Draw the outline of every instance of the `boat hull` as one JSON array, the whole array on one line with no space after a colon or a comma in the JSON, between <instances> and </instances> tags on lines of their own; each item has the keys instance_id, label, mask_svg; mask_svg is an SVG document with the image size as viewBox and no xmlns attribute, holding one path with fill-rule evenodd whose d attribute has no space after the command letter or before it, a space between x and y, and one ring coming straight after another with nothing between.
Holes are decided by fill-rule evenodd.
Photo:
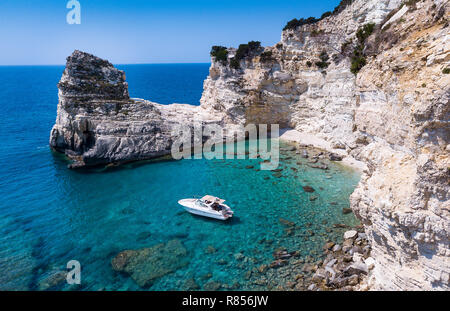
<instances>
[{"instance_id":1,"label":"boat hull","mask_svg":"<svg viewBox=\"0 0 450 311\"><path fill-rule=\"evenodd\" d=\"M184 199L177 202L181 205L182 205L185 210L190 213L193 214L205 217L221 220L226 220L230 218L231 216L226 217L220 212L207 209L200 208L195 205L196 199Z\"/></svg>"}]
</instances>

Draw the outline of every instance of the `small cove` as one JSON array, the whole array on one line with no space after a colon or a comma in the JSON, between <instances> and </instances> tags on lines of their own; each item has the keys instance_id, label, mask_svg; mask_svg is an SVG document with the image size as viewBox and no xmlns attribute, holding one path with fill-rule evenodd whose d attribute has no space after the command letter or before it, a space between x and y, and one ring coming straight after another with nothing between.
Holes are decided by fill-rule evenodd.
<instances>
[{"instance_id":1,"label":"small cove","mask_svg":"<svg viewBox=\"0 0 450 311\"><path fill-rule=\"evenodd\" d=\"M230 285L238 283L241 289L253 289L252 285L246 277L247 272L263 264L270 264L273 260L273 252L280 247L299 252L299 258L321 258L323 244L330 240L339 242L345 229L335 228L334 224L357 225L357 221L353 214L343 214L342 209L349 206L349 197L359 180L358 173L336 162L327 162L329 170L310 168L307 161L281 143L282 149L279 174L269 171L258 171L260 160L194 160L143 162L130 163L118 168L73 171L66 168L67 163L62 155L51 152L48 147L48 134L55 117L57 100L56 85L62 71L61 67L19 68L0 68L0 79L13 75L0 97L6 113L0 117L0 125L5 137L1 155L2 161L0 191L2 195L0 229L0 282L2 289L43 289L43 281L51 275L63 269L69 260L77 259L82 265L82 285L75 288L61 283L54 289L105 290L142 290L129 276L112 271L111 259L123 250L144 248L175 239L181 241L188 252L188 264L156 279L146 290L184 290L186 280L193 279L202 289L206 283L214 281ZM205 194L222 196L234 210L236 217L229 222L219 222L193 216L183 211L177 203L179 199ZM145 81L135 82L153 67L146 65L139 74L127 73L133 96L154 99L138 91L147 85ZM200 93L185 101L194 104L201 95L202 76L198 70L208 71L206 63L204 68L198 65L182 68L186 75L192 70ZM28 93L20 96L10 90L15 88L18 93L24 83L30 87ZM32 73L41 77L34 83L28 83L26 77ZM314 194L305 192L302 186L312 186L315 190ZM170 87L173 76L168 75L168 81L159 87ZM296 224L292 231L286 226L286 221ZM167 103L181 100L170 98ZM311 202L311 195L318 197ZM133 90L133 84L141 86ZM189 94L180 90L177 94ZM171 94L169 89L163 94Z\"/></svg>"}]
</instances>

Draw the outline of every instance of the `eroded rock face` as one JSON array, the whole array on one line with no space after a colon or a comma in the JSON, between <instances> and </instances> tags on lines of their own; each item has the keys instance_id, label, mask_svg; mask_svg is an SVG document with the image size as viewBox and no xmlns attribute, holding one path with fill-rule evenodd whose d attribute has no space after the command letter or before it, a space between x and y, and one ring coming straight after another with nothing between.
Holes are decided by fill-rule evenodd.
<instances>
[{"instance_id":1,"label":"eroded rock face","mask_svg":"<svg viewBox=\"0 0 450 311\"><path fill-rule=\"evenodd\" d=\"M226 112L229 121L245 123L264 122L285 125L326 140L356 158L365 162L369 168L363 174L360 184L351 197L351 207L364 224L373 249L372 253L377 263L374 273L377 289L407 290L418 289L449 289L450 261L449 237L450 233L449 172L449 111L450 75L442 71L450 66L449 23L449 3L442 0L426 0L402 6L400 1L355 1L339 14L324 19L317 23L283 31L281 42L263 51L272 53L272 59L262 61L260 56L245 58L237 70L213 61L201 101L205 109ZM354 43L357 29L367 23L377 23L375 33L366 41L367 64L356 77L350 71L351 39ZM322 53L328 54L328 66L321 69L316 65ZM234 50L229 48L229 57L234 57Z\"/></svg>"},{"instance_id":2,"label":"eroded rock face","mask_svg":"<svg viewBox=\"0 0 450 311\"><path fill-rule=\"evenodd\" d=\"M106 61L87 53L76 51L67 60L66 68L58 85L59 93L59 99L56 123L51 131L50 140L51 147L60 152L65 152L74 162L71 167L77 167L119 162L124 162L154 158L170 154L171 143L178 137L172 134L172 129L179 125L193 125L194 120L201 123L221 123L222 117L218 114L207 113L200 107L179 104L162 105L139 99L130 99L124 72L116 69L113 65Z\"/></svg>"},{"instance_id":3,"label":"eroded rock face","mask_svg":"<svg viewBox=\"0 0 450 311\"><path fill-rule=\"evenodd\" d=\"M152 285L155 280L167 274L171 273L188 264L187 251L180 240L172 240L165 243L158 244L149 248L145 248L137 250L126 250L121 252L112 259L111 263L113 270L128 274L141 287L148 287Z\"/></svg>"},{"instance_id":4,"label":"eroded rock face","mask_svg":"<svg viewBox=\"0 0 450 311\"><path fill-rule=\"evenodd\" d=\"M203 108L227 113L227 122L234 122L263 124L278 123L281 128L288 127L294 128L302 132L314 134L344 148L356 144L353 132L354 107L356 102L355 77L350 71L349 50L341 51L343 44L356 37L355 33L361 25L380 22L385 15L400 4L400 0L391 0L373 1L355 1L339 14L326 18L315 24L283 31L281 41L273 47L266 47L264 52L271 53L271 57L265 60L260 56L247 58L240 63L240 69L236 70L213 60L210 70L210 74L204 85L204 91L201 101ZM329 59L327 68L319 69L315 64L321 60L320 56L324 51ZM235 50L229 48L229 59L234 56Z\"/></svg>"},{"instance_id":5,"label":"eroded rock face","mask_svg":"<svg viewBox=\"0 0 450 311\"><path fill-rule=\"evenodd\" d=\"M448 25L449 5L447 1L425 1L416 3L416 9L411 8L399 19L391 24L389 28L371 38L375 40L386 35L398 41L393 45L389 42L379 53L359 74L356 82L359 99L359 104L355 112L355 124L359 134L370 137L370 144L354 151L367 163L369 168L351 198L352 207L364 224L372 242L372 253L377 261L375 274L379 288L392 289L414 289L418 290L449 289L450 263L450 250L449 245L450 227L449 180L450 100L449 93L450 77L442 72L444 68L449 66L450 56L449 29Z\"/></svg>"}]
</instances>

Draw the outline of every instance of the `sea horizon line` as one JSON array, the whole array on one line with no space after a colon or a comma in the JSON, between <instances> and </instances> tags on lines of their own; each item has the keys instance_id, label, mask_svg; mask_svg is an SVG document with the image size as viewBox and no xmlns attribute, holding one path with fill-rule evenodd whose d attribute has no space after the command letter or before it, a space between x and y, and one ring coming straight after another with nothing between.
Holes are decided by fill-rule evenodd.
<instances>
[{"instance_id":1,"label":"sea horizon line","mask_svg":"<svg viewBox=\"0 0 450 311\"><path fill-rule=\"evenodd\" d=\"M159 63L111 63L115 66L122 66L143 65L186 65L205 64L211 64L211 62L170 62L164 63L166 62L163 62ZM65 64L0 64L0 67L52 67L65 66Z\"/></svg>"}]
</instances>

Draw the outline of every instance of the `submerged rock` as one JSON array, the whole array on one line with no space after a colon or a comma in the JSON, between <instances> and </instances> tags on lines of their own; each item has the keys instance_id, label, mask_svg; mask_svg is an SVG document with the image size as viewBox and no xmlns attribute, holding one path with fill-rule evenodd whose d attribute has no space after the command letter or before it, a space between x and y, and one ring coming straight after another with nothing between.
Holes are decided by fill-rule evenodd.
<instances>
[{"instance_id":1,"label":"submerged rock","mask_svg":"<svg viewBox=\"0 0 450 311\"><path fill-rule=\"evenodd\" d=\"M340 223L336 224L333 224L333 227L336 228L349 228L349 226L345 224L341 224Z\"/></svg>"},{"instance_id":2,"label":"submerged rock","mask_svg":"<svg viewBox=\"0 0 450 311\"><path fill-rule=\"evenodd\" d=\"M318 197L314 195L311 195L309 199L310 201L314 201L318 199Z\"/></svg>"},{"instance_id":3,"label":"submerged rock","mask_svg":"<svg viewBox=\"0 0 450 311\"><path fill-rule=\"evenodd\" d=\"M67 272L65 271L58 271L54 273L53 273L49 276L39 283L39 290L43 291L48 290L54 290L63 285L66 281Z\"/></svg>"},{"instance_id":4,"label":"submerged rock","mask_svg":"<svg viewBox=\"0 0 450 311\"><path fill-rule=\"evenodd\" d=\"M191 279L187 279L184 283L183 288L185 291L189 291L196 290L200 289L200 287L196 282L194 278L189 278Z\"/></svg>"},{"instance_id":5,"label":"submerged rock","mask_svg":"<svg viewBox=\"0 0 450 311\"><path fill-rule=\"evenodd\" d=\"M304 186L302 187L305 192L309 192L310 193L315 192L315 189L313 187L309 186Z\"/></svg>"},{"instance_id":6,"label":"submerged rock","mask_svg":"<svg viewBox=\"0 0 450 311\"><path fill-rule=\"evenodd\" d=\"M207 291L216 291L220 289L222 287L222 283L215 281L208 281L203 287L204 290Z\"/></svg>"},{"instance_id":7,"label":"submerged rock","mask_svg":"<svg viewBox=\"0 0 450 311\"><path fill-rule=\"evenodd\" d=\"M280 150L287 151L295 151L296 149L296 147L294 146L290 146L286 147Z\"/></svg>"},{"instance_id":8,"label":"submerged rock","mask_svg":"<svg viewBox=\"0 0 450 311\"><path fill-rule=\"evenodd\" d=\"M352 213L352 209L350 208L344 208L343 207L342 212L344 215L346 214L348 214Z\"/></svg>"},{"instance_id":9,"label":"submerged rock","mask_svg":"<svg viewBox=\"0 0 450 311\"><path fill-rule=\"evenodd\" d=\"M283 225L287 227L294 227L296 226L295 222L290 221L283 218L279 218L279 222Z\"/></svg>"},{"instance_id":10,"label":"submerged rock","mask_svg":"<svg viewBox=\"0 0 450 311\"><path fill-rule=\"evenodd\" d=\"M126 250L121 252L112 259L111 263L113 270L128 274L141 287L147 287L152 285L155 280L167 274L171 273L188 264L187 251L180 240L172 240L165 243L158 244L149 248L145 248L137 250Z\"/></svg>"},{"instance_id":11,"label":"submerged rock","mask_svg":"<svg viewBox=\"0 0 450 311\"><path fill-rule=\"evenodd\" d=\"M282 173L280 172L276 172L272 173L273 176L277 178L281 178L282 177Z\"/></svg>"},{"instance_id":12,"label":"submerged rock","mask_svg":"<svg viewBox=\"0 0 450 311\"><path fill-rule=\"evenodd\" d=\"M343 157L343 156L333 153L330 153L329 156L330 161L342 161Z\"/></svg>"},{"instance_id":13,"label":"submerged rock","mask_svg":"<svg viewBox=\"0 0 450 311\"><path fill-rule=\"evenodd\" d=\"M209 244L205 250L205 253L208 254L212 254L217 252L217 250L214 246L210 245Z\"/></svg>"},{"instance_id":14,"label":"submerged rock","mask_svg":"<svg viewBox=\"0 0 450 311\"><path fill-rule=\"evenodd\" d=\"M284 259L278 259L269 264L270 268L278 268L284 266L288 264L288 261Z\"/></svg>"},{"instance_id":15,"label":"submerged rock","mask_svg":"<svg viewBox=\"0 0 450 311\"><path fill-rule=\"evenodd\" d=\"M328 165L324 164L325 163L320 163L314 164L308 163L308 166L312 168L320 169L324 170L328 170Z\"/></svg>"}]
</instances>

